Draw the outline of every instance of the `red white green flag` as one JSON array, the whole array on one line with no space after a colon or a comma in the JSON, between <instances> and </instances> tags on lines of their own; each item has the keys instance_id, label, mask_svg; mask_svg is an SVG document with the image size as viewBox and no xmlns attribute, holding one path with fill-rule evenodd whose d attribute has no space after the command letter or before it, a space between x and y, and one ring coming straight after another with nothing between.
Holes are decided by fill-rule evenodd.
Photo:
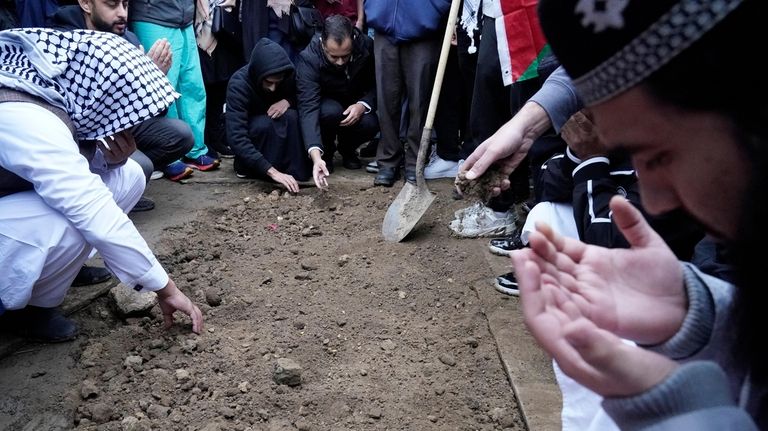
<instances>
[{"instance_id":1,"label":"red white green flag","mask_svg":"<svg viewBox=\"0 0 768 431\"><path fill-rule=\"evenodd\" d=\"M537 0L499 0L503 16L496 19L497 42L502 71L502 75L505 85L510 85L515 82L538 77L537 68L540 59L549 54L550 50L539 24L537 12Z\"/></svg>"}]
</instances>

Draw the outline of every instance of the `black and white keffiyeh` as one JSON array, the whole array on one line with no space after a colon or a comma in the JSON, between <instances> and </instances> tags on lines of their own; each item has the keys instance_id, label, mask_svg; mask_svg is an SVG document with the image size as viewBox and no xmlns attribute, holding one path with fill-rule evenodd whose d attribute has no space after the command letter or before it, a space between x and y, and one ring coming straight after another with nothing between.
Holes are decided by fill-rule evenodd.
<instances>
[{"instance_id":1,"label":"black and white keffiyeh","mask_svg":"<svg viewBox=\"0 0 768 431\"><path fill-rule=\"evenodd\" d=\"M33 28L29 29L17 29L0 32L0 87L7 87L39 97L52 104L65 110L71 118L77 131L78 139L90 140L112 135L159 114L179 97L165 76L144 53L119 36L106 32L83 30L64 32L47 29Z\"/></svg>"}]
</instances>

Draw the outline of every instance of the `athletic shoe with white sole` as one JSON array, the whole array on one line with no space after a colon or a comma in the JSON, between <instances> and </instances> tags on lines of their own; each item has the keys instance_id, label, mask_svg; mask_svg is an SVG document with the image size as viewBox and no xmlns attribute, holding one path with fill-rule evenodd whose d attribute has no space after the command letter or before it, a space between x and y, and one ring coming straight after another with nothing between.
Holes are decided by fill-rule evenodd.
<instances>
[{"instance_id":1,"label":"athletic shoe with white sole","mask_svg":"<svg viewBox=\"0 0 768 431\"><path fill-rule=\"evenodd\" d=\"M479 202L478 202L469 207L459 210L455 212L455 218L448 226L457 236L470 238L488 236L500 236L509 235L516 230L516 222L517 216L513 211L501 212L496 212Z\"/></svg>"},{"instance_id":2,"label":"athletic shoe with white sole","mask_svg":"<svg viewBox=\"0 0 768 431\"><path fill-rule=\"evenodd\" d=\"M512 251L521 249L527 246L522 241L519 231L517 231L510 236L499 238L494 238L489 241L489 249L491 253L501 256L510 256Z\"/></svg>"},{"instance_id":3,"label":"athletic shoe with white sole","mask_svg":"<svg viewBox=\"0 0 768 431\"><path fill-rule=\"evenodd\" d=\"M494 282L494 286L496 290L507 295L514 296L519 296L519 290L517 281L515 277L514 272L509 272L509 273L496 277Z\"/></svg>"}]
</instances>

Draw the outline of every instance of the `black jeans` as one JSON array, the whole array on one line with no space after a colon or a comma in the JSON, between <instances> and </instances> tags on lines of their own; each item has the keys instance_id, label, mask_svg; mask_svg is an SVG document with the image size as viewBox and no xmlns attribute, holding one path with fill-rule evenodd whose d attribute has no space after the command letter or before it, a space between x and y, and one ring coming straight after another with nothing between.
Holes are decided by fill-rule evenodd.
<instances>
[{"instance_id":1,"label":"black jeans","mask_svg":"<svg viewBox=\"0 0 768 431\"><path fill-rule=\"evenodd\" d=\"M343 104L333 99L325 98L321 100L319 117L324 153L323 158L330 160L337 148L336 141L338 137L338 151L344 157L351 155L362 144L371 140L379 131L379 123L375 111L363 115L358 122L350 126L339 126L340 122L346 117L343 113L350 104Z\"/></svg>"},{"instance_id":2,"label":"black jeans","mask_svg":"<svg viewBox=\"0 0 768 431\"><path fill-rule=\"evenodd\" d=\"M194 139L190 127L182 120L163 117L153 117L133 127L132 132L138 149L146 155L152 162L155 169L162 169L169 164L177 160L190 151L194 143Z\"/></svg>"}]
</instances>

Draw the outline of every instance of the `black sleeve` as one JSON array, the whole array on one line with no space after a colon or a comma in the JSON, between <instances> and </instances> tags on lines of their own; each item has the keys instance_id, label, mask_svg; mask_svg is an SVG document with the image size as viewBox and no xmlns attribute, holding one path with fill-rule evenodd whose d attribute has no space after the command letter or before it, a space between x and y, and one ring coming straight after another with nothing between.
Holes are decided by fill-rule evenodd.
<instances>
[{"instance_id":1,"label":"black sleeve","mask_svg":"<svg viewBox=\"0 0 768 431\"><path fill-rule=\"evenodd\" d=\"M573 169L577 164L570 160L566 154L556 154L546 161L541 167L541 173L536 177L538 181L534 184L534 188L538 197L538 202L570 202L572 198L573 181L572 176Z\"/></svg>"},{"instance_id":2,"label":"black sleeve","mask_svg":"<svg viewBox=\"0 0 768 431\"><path fill-rule=\"evenodd\" d=\"M574 170L573 175L574 186L572 199L574 215L580 239L586 243L611 248L628 247L628 243L612 220L609 205L610 199L617 194L622 194L634 203L638 202L636 183L636 178L631 170L621 174L611 176L609 160L605 157L594 157L583 162Z\"/></svg>"},{"instance_id":3,"label":"black sleeve","mask_svg":"<svg viewBox=\"0 0 768 431\"><path fill-rule=\"evenodd\" d=\"M246 166L248 170L264 175L272 166L268 160L260 153L252 143L249 136L250 113L248 109L250 98L254 97L250 84L241 73L236 73L229 82L226 98L226 129L227 141L235 154Z\"/></svg>"},{"instance_id":4,"label":"black sleeve","mask_svg":"<svg viewBox=\"0 0 768 431\"><path fill-rule=\"evenodd\" d=\"M311 62L311 58L305 58L309 51L304 51L297 60L296 75L296 80L299 118L301 131L304 143L306 148L319 147L322 151L323 147L319 122L321 97L320 93L319 72L317 66Z\"/></svg>"}]
</instances>

